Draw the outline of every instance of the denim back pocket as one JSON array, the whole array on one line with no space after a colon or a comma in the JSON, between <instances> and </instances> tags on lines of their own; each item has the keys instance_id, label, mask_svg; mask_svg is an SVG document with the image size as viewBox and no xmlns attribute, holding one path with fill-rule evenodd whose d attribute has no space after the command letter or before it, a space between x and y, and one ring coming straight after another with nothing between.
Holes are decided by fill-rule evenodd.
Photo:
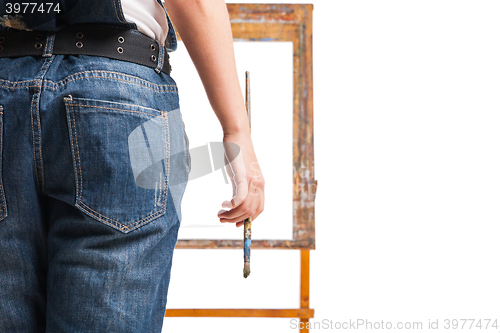
<instances>
[{"instance_id":1,"label":"denim back pocket","mask_svg":"<svg viewBox=\"0 0 500 333\"><path fill-rule=\"evenodd\" d=\"M76 184L76 196L75 205L89 216L125 233L129 232L165 214L167 201L169 166L169 133L167 112L136 105L89 99L69 97L65 101Z\"/></svg>"},{"instance_id":2,"label":"denim back pocket","mask_svg":"<svg viewBox=\"0 0 500 333\"><path fill-rule=\"evenodd\" d=\"M0 163L0 221L4 219L7 215L7 209L4 190L3 183L3 175L2 164L4 163ZM3 106L0 106L0 161L3 161L3 127L4 129L3 122Z\"/></svg>"}]
</instances>

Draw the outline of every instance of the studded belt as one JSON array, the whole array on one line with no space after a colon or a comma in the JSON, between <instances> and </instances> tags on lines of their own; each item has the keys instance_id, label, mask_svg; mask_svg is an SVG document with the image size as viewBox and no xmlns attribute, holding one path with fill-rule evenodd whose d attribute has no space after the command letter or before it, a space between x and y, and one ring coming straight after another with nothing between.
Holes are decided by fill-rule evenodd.
<instances>
[{"instance_id":1,"label":"studded belt","mask_svg":"<svg viewBox=\"0 0 500 333\"><path fill-rule=\"evenodd\" d=\"M112 59L131 62L153 68L159 73L161 71L169 75L171 71L169 56L164 47L154 40L135 30L123 30L113 27L98 25L78 25L68 26L57 32L27 31L11 30L0 32L0 57L38 56L43 57L54 55L86 55L106 57Z\"/></svg>"}]
</instances>

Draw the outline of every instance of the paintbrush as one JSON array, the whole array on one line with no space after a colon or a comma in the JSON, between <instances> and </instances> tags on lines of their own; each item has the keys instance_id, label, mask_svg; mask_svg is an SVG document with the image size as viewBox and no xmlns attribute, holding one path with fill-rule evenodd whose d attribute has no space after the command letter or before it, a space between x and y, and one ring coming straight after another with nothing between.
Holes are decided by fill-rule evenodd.
<instances>
[{"instance_id":1,"label":"paintbrush","mask_svg":"<svg viewBox=\"0 0 500 333\"><path fill-rule=\"evenodd\" d=\"M251 224L252 218L250 217L244 220L244 268L243 273L244 279L248 277L250 273L250 258L251 236ZM250 101L250 75L248 71L245 72L246 78L246 86L245 103L248 117L249 125L250 130L251 128L251 124Z\"/></svg>"}]
</instances>

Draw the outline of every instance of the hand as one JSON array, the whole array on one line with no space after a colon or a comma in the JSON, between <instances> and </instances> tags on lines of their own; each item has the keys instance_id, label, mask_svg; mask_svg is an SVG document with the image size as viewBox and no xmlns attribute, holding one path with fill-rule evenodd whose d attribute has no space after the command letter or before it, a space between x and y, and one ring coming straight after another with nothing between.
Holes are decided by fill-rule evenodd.
<instances>
[{"instance_id":1,"label":"hand","mask_svg":"<svg viewBox=\"0 0 500 333\"><path fill-rule=\"evenodd\" d=\"M228 134L224 135L223 142L233 144L224 144L226 155L226 170L231 180L233 188L233 198L229 201L224 201L222 207L230 210L219 210L218 215L220 222L225 222L236 223L236 227L240 227L244 224L244 220L252 216L252 222L261 214L264 209L264 179L257 160L249 132L248 133Z\"/></svg>"}]
</instances>

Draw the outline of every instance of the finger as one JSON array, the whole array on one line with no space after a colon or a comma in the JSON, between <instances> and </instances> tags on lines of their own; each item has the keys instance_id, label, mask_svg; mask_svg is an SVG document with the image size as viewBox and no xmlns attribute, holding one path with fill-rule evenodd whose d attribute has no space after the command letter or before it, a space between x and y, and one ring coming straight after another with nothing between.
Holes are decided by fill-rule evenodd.
<instances>
[{"instance_id":1,"label":"finger","mask_svg":"<svg viewBox=\"0 0 500 333\"><path fill-rule=\"evenodd\" d=\"M256 212L252 218L252 222L261 214L264 208L263 209L264 201L262 196L261 198L261 202L260 200L259 205ZM245 220L241 221L240 221L235 224L236 227L240 227L243 225Z\"/></svg>"},{"instance_id":2,"label":"finger","mask_svg":"<svg viewBox=\"0 0 500 333\"><path fill-rule=\"evenodd\" d=\"M244 221L246 218L254 216L260 204L260 196L256 196L252 191L247 198L244 205L238 207L229 211L223 212L220 215L220 221L223 222L236 223L234 222Z\"/></svg>"},{"instance_id":3,"label":"finger","mask_svg":"<svg viewBox=\"0 0 500 333\"><path fill-rule=\"evenodd\" d=\"M261 213L263 209L264 203L264 189L263 182L259 179L251 182L250 188L252 191L248 193L247 197L245 199L245 203L233 209L229 210L221 210L217 213L219 218L223 218L226 220L221 220L221 222L233 222L238 219L243 220L247 213L254 211L252 208L257 206L256 211L257 215ZM251 217L257 217L255 215Z\"/></svg>"},{"instance_id":4,"label":"finger","mask_svg":"<svg viewBox=\"0 0 500 333\"><path fill-rule=\"evenodd\" d=\"M234 223L240 221L242 221L247 218L254 214L260 202L256 202L248 202L240 206L235 209L228 211L219 211L218 217L220 218L220 222L225 222Z\"/></svg>"},{"instance_id":5,"label":"finger","mask_svg":"<svg viewBox=\"0 0 500 333\"><path fill-rule=\"evenodd\" d=\"M258 207L256 212L254 216L252 216L252 221L253 221L262 213L264 209L265 199L265 193L263 189L260 193L257 189L256 192L260 194L260 198ZM243 224L244 226L244 221L240 221L235 224L236 227L241 227Z\"/></svg>"},{"instance_id":6,"label":"finger","mask_svg":"<svg viewBox=\"0 0 500 333\"><path fill-rule=\"evenodd\" d=\"M257 209L255 214L252 217L251 215L252 221L252 222L255 221L258 216L263 212L264 208L264 199L263 195L262 195ZM244 225L244 221L247 219L238 222L234 225L239 228Z\"/></svg>"},{"instance_id":7,"label":"finger","mask_svg":"<svg viewBox=\"0 0 500 333\"><path fill-rule=\"evenodd\" d=\"M244 200L241 204L234 208L229 210L220 210L217 217L227 219L225 220L221 220L221 222L237 222L233 219L237 219L242 220L242 217L249 212L251 208L256 205L252 201L256 201L256 197L248 193Z\"/></svg>"}]
</instances>

